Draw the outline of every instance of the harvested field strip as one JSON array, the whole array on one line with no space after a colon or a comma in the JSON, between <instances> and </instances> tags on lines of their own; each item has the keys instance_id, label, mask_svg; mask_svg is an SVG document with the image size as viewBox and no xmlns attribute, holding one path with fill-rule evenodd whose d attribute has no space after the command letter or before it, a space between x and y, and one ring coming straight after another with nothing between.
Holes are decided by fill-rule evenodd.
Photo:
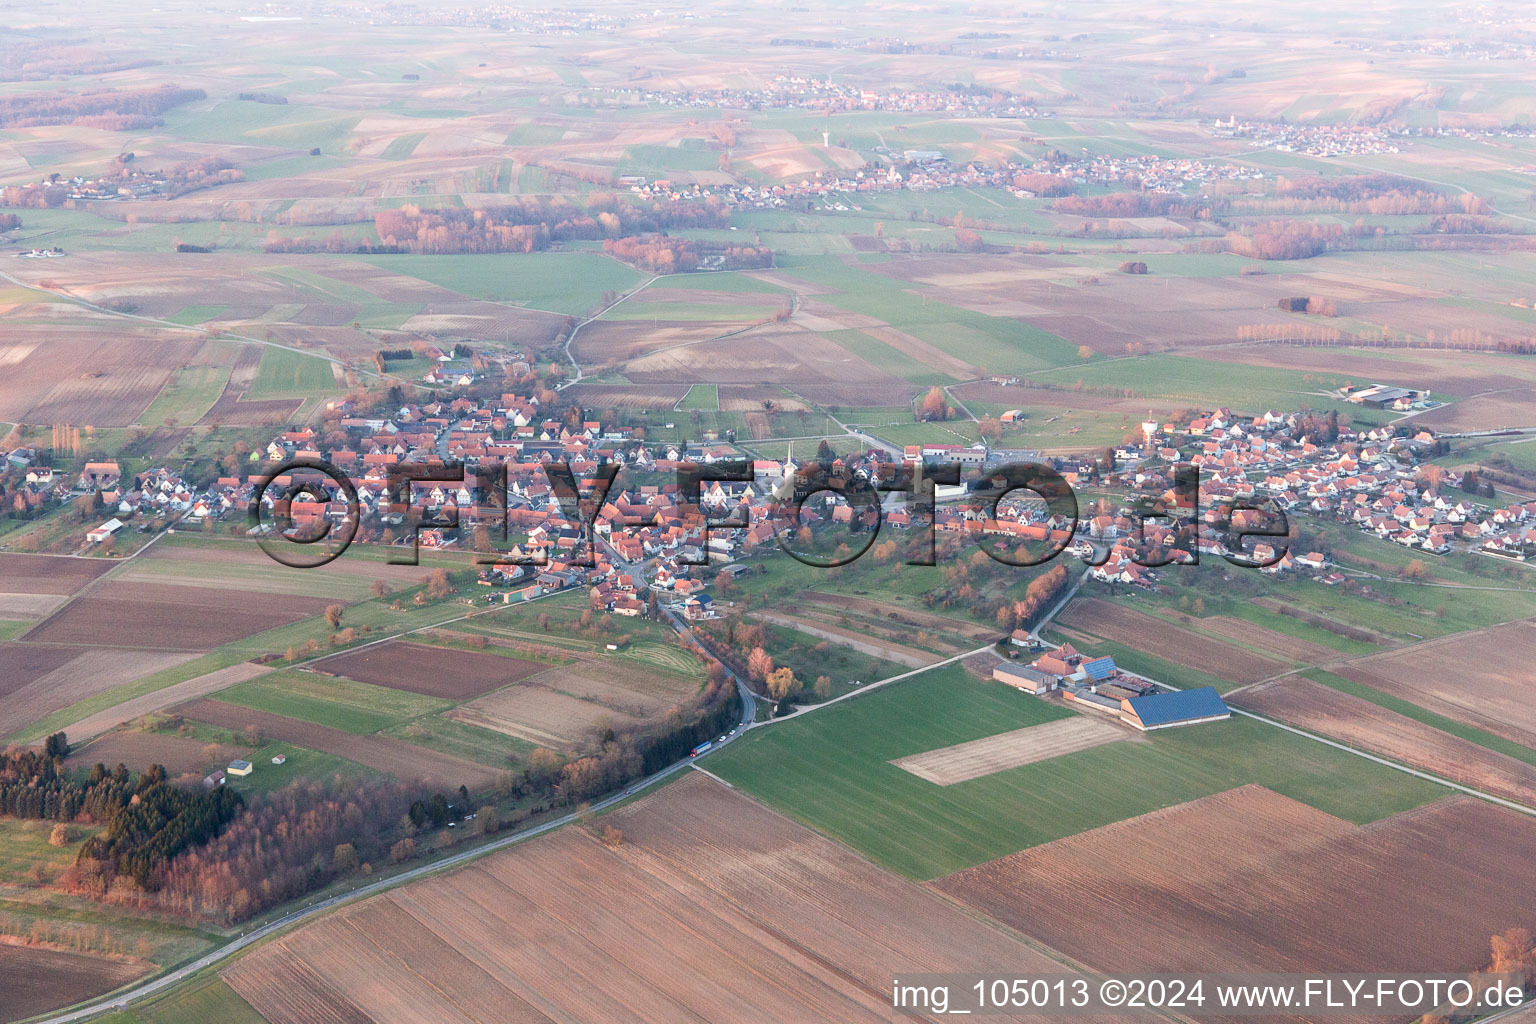
<instances>
[{"instance_id":1,"label":"harvested field strip","mask_svg":"<svg viewBox=\"0 0 1536 1024\"><path fill-rule=\"evenodd\" d=\"M346 601L361 600L369 596L369 583L361 577L326 576L293 570L273 564L270 568L227 564L212 568L204 562L141 557L128 565L116 579L161 584L235 590L249 594L272 594L339 599Z\"/></svg>"},{"instance_id":2,"label":"harvested field strip","mask_svg":"<svg viewBox=\"0 0 1536 1024\"><path fill-rule=\"evenodd\" d=\"M875 616L891 624L903 623L931 630L946 631L969 639L988 641L996 639L997 631L962 619L928 613L876 601L806 590L796 599L839 608L846 608L858 613Z\"/></svg>"},{"instance_id":3,"label":"harvested field strip","mask_svg":"<svg viewBox=\"0 0 1536 1024\"><path fill-rule=\"evenodd\" d=\"M1263 654L1305 664L1316 664L1340 660L1340 651L1250 623L1242 619L1225 616L1198 618L1175 613L1170 616L1177 622L1192 629L1228 639Z\"/></svg>"},{"instance_id":4,"label":"harvested field strip","mask_svg":"<svg viewBox=\"0 0 1536 1024\"><path fill-rule=\"evenodd\" d=\"M941 660L939 656L930 652L870 637L839 626L808 623L793 616L763 611L750 613L751 618L775 624L848 647L861 653L891 661L909 668L922 668Z\"/></svg>"},{"instance_id":5,"label":"harvested field strip","mask_svg":"<svg viewBox=\"0 0 1536 1024\"><path fill-rule=\"evenodd\" d=\"M445 713L450 719L490 729L537 744L562 748L578 747L606 728L638 724L641 718L597 703L539 687L524 684L499 691Z\"/></svg>"},{"instance_id":6,"label":"harvested field strip","mask_svg":"<svg viewBox=\"0 0 1536 1024\"><path fill-rule=\"evenodd\" d=\"M454 700L470 699L520 680L548 668L544 664L491 653L476 652L400 641L392 641L321 660L312 667L319 671L385 687Z\"/></svg>"},{"instance_id":7,"label":"harvested field strip","mask_svg":"<svg viewBox=\"0 0 1536 1024\"><path fill-rule=\"evenodd\" d=\"M812 605L808 608L797 608L796 615L799 620L842 627L882 639L906 644L928 652L947 656L968 649L970 645L959 645L932 631L920 631L909 625L901 626L879 617L823 606Z\"/></svg>"},{"instance_id":8,"label":"harvested field strip","mask_svg":"<svg viewBox=\"0 0 1536 1024\"><path fill-rule=\"evenodd\" d=\"M893 760L891 764L937 785L948 786L1023 765L1054 758L1103 744L1132 738L1127 729L1085 717L1074 717L1040 724L932 751Z\"/></svg>"},{"instance_id":9,"label":"harvested field strip","mask_svg":"<svg viewBox=\"0 0 1536 1024\"><path fill-rule=\"evenodd\" d=\"M1350 821L1369 822L1444 796L1444 788L1254 720L1242 718L1152 734L1143 742L1111 743L1000 772L956 786L939 788L890 764L891 760L1073 715L1070 711L995 682L977 682L962 665L937 668L816 713L753 730L708 759L707 769L908 877L931 878L1131 816L1254 782Z\"/></svg>"},{"instance_id":10,"label":"harvested field strip","mask_svg":"<svg viewBox=\"0 0 1536 1024\"><path fill-rule=\"evenodd\" d=\"M1260 597L1254 599L1253 603L1275 613L1292 617L1309 625L1324 629L1346 638L1379 646L1391 646L1398 642L1395 638L1363 626L1341 622L1334 618L1307 610L1275 597Z\"/></svg>"},{"instance_id":11,"label":"harvested field strip","mask_svg":"<svg viewBox=\"0 0 1536 1024\"><path fill-rule=\"evenodd\" d=\"M0 593L52 594L61 595L71 594L87 583L105 573L115 563L105 560L43 555L0 553Z\"/></svg>"},{"instance_id":12,"label":"harvested field strip","mask_svg":"<svg viewBox=\"0 0 1536 1024\"><path fill-rule=\"evenodd\" d=\"M465 759L449 756L390 737L358 736L339 729L208 699L196 699L172 709L186 718L238 732L254 726L263 738L292 743L343 758L402 779L418 779L441 787L454 788L462 784L478 790L493 782L496 772Z\"/></svg>"},{"instance_id":13,"label":"harvested field strip","mask_svg":"<svg viewBox=\"0 0 1536 1024\"><path fill-rule=\"evenodd\" d=\"M76 600L28 634L28 639L41 642L72 643L143 649L209 650L226 643L321 613L330 602L323 598L291 596L280 602L254 602L238 591L111 580Z\"/></svg>"},{"instance_id":14,"label":"harvested field strip","mask_svg":"<svg viewBox=\"0 0 1536 1024\"><path fill-rule=\"evenodd\" d=\"M193 659L195 654L147 651L69 648L72 657L52 670L10 691L0 703L0 735L6 735L62 709L115 686L141 678Z\"/></svg>"},{"instance_id":15,"label":"harvested field strip","mask_svg":"<svg viewBox=\"0 0 1536 1024\"><path fill-rule=\"evenodd\" d=\"M217 752L211 759L207 755L208 744L196 739L164 733L121 732L108 734L82 747L72 745L70 756L77 767L101 763L111 766L121 763L136 771L142 770L155 763L164 765L172 778L183 773L202 774L231 760L249 755L250 749L214 743Z\"/></svg>"},{"instance_id":16,"label":"harvested field strip","mask_svg":"<svg viewBox=\"0 0 1536 1024\"><path fill-rule=\"evenodd\" d=\"M915 971L959 971L977 962L1008 963L1012 969L1042 971L1061 966L1035 949L712 781L692 775L610 816L624 841L610 848L574 826L531 841L448 874L409 885L321 919L254 951L225 972L226 981L273 1024L545 1024L552 1021L711 1022L827 1021L863 1024L892 1020L886 991L893 962Z\"/></svg>"},{"instance_id":17,"label":"harvested field strip","mask_svg":"<svg viewBox=\"0 0 1536 1024\"><path fill-rule=\"evenodd\" d=\"M238 664L193 678L128 700L66 726L64 730L73 743L84 741L134 719L163 710L175 704L190 700L263 675L272 670L246 661Z\"/></svg>"},{"instance_id":18,"label":"harvested field strip","mask_svg":"<svg viewBox=\"0 0 1536 1024\"><path fill-rule=\"evenodd\" d=\"M567 637L535 630L521 630L510 627L494 625L483 620L473 620L456 624L458 631L514 641L532 643L541 646L580 652L595 652L600 648L596 642Z\"/></svg>"},{"instance_id":19,"label":"harvested field strip","mask_svg":"<svg viewBox=\"0 0 1536 1024\"><path fill-rule=\"evenodd\" d=\"M1063 624L1146 652L1177 664L1187 665L1213 675L1239 683L1249 683L1285 672L1286 664L1170 624L1154 616L1098 599L1073 601L1058 618Z\"/></svg>"},{"instance_id":20,"label":"harvested field strip","mask_svg":"<svg viewBox=\"0 0 1536 1024\"><path fill-rule=\"evenodd\" d=\"M140 960L0 943L0 992L5 992L4 1020L19 1020L104 994L148 972L152 965Z\"/></svg>"},{"instance_id":21,"label":"harvested field strip","mask_svg":"<svg viewBox=\"0 0 1536 1024\"><path fill-rule=\"evenodd\" d=\"M13 642L0 645L0 698L7 698L13 693L66 664L80 653L78 648L66 646L52 646Z\"/></svg>"},{"instance_id":22,"label":"harvested field strip","mask_svg":"<svg viewBox=\"0 0 1536 1024\"><path fill-rule=\"evenodd\" d=\"M1380 972L1478 969L1487 962L1489 935L1536 916L1536 889L1528 884L1529 865L1536 856L1536 821L1473 798L1454 797L1359 828L1257 786L1246 786L1031 849L942 879L936 888L1103 971L1200 972L1215 962L1232 971Z\"/></svg>"},{"instance_id":23,"label":"harvested field strip","mask_svg":"<svg viewBox=\"0 0 1536 1024\"><path fill-rule=\"evenodd\" d=\"M69 600L68 595L17 593L9 592L0 592L0 619L26 619L35 620L45 618Z\"/></svg>"},{"instance_id":24,"label":"harvested field strip","mask_svg":"<svg viewBox=\"0 0 1536 1024\"><path fill-rule=\"evenodd\" d=\"M1536 659L1536 622L1524 621L1448 637L1339 665L1333 670L1348 679L1421 706L1433 712L1530 747L1536 747L1536 679L1529 668Z\"/></svg>"},{"instance_id":25,"label":"harvested field strip","mask_svg":"<svg viewBox=\"0 0 1536 1024\"><path fill-rule=\"evenodd\" d=\"M616 664L611 661L587 661L572 666L550 669L531 681L536 685L604 702L632 695L646 703L663 706L695 696L701 688L698 679L653 668Z\"/></svg>"},{"instance_id":26,"label":"harvested field strip","mask_svg":"<svg viewBox=\"0 0 1536 1024\"><path fill-rule=\"evenodd\" d=\"M216 700L298 719L323 723L358 735L368 735L412 719L434 714L452 706L447 700L302 670L280 672L218 692Z\"/></svg>"},{"instance_id":27,"label":"harvested field strip","mask_svg":"<svg viewBox=\"0 0 1536 1024\"><path fill-rule=\"evenodd\" d=\"M1238 705L1279 720L1382 755L1493 794L1536 807L1536 766L1488 749L1382 707L1299 676L1290 676L1246 690L1232 698Z\"/></svg>"}]
</instances>

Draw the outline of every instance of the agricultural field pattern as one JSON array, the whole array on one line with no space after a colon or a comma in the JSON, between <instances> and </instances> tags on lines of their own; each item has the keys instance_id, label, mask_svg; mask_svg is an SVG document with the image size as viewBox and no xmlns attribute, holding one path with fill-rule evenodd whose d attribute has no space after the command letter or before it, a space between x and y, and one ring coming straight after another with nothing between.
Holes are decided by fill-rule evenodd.
<instances>
[{"instance_id":1,"label":"agricultural field pattern","mask_svg":"<svg viewBox=\"0 0 1536 1024\"><path fill-rule=\"evenodd\" d=\"M976 3L574 4L13 0L0 18L0 1024L806 1024L947 1019L1522 1024L1536 1015L1536 36L1536 9L1517 0Z\"/></svg>"}]
</instances>

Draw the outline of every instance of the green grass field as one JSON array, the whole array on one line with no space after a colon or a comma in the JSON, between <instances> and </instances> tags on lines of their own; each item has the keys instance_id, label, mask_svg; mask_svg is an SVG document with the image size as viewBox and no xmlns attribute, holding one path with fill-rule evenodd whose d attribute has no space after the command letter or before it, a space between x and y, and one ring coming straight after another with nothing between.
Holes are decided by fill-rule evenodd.
<instances>
[{"instance_id":1,"label":"green grass field","mask_svg":"<svg viewBox=\"0 0 1536 1024\"><path fill-rule=\"evenodd\" d=\"M339 389L329 362L314 356L268 346L263 352L256 377L247 393L249 400L274 399L323 396L334 393Z\"/></svg>"},{"instance_id":2,"label":"green grass field","mask_svg":"<svg viewBox=\"0 0 1536 1024\"><path fill-rule=\"evenodd\" d=\"M381 735L397 737L413 744L490 766L510 769L520 764L535 747L531 743L491 730L436 716L428 716L386 728Z\"/></svg>"},{"instance_id":3,"label":"green grass field","mask_svg":"<svg viewBox=\"0 0 1536 1024\"><path fill-rule=\"evenodd\" d=\"M149 407L139 416L139 422L147 426L154 426L169 422L179 425L189 425L201 419L219 398L230 376L230 368L225 366L192 366L178 369Z\"/></svg>"},{"instance_id":4,"label":"green grass field","mask_svg":"<svg viewBox=\"0 0 1536 1024\"><path fill-rule=\"evenodd\" d=\"M634 287L643 277L617 261L595 253L540 253L525 255L506 254L449 256L387 255L361 257L371 264L457 291L469 297L515 304L564 314L581 315L598 308L604 291L622 292Z\"/></svg>"},{"instance_id":5,"label":"green grass field","mask_svg":"<svg viewBox=\"0 0 1536 1024\"><path fill-rule=\"evenodd\" d=\"M892 759L1066 716L1072 712L996 683L980 683L953 665L807 716L757 730L705 761L708 769L787 814L851 846L885 866L915 879L933 878L1048 841L1248 783L1257 783L1339 817L1363 824L1445 795L1442 788L1264 724L1241 718L1106 745L947 787L933 785L888 763Z\"/></svg>"},{"instance_id":6,"label":"green grass field","mask_svg":"<svg viewBox=\"0 0 1536 1024\"><path fill-rule=\"evenodd\" d=\"M0 877L9 882L21 881L33 865L39 866L48 878L53 878L62 870L75 862L80 847L97 829L74 825L75 840L63 847L53 847L48 840L54 825L53 821L0 818Z\"/></svg>"},{"instance_id":7,"label":"green grass field","mask_svg":"<svg viewBox=\"0 0 1536 1024\"><path fill-rule=\"evenodd\" d=\"M401 690L300 671L285 671L231 687L213 695L216 699L254 709L311 721L358 734L370 734L411 719L434 714L452 706L452 702Z\"/></svg>"},{"instance_id":8,"label":"green grass field","mask_svg":"<svg viewBox=\"0 0 1536 1024\"><path fill-rule=\"evenodd\" d=\"M719 394L717 385L707 384L693 384L688 393L679 401L677 408L683 410L697 409L704 410L719 411Z\"/></svg>"},{"instance_id":9,"label":"green grass field","mask_svg":"<svg viewBox=\"0 0 1536 1024\"><path fill-rule=\"evenodd\" d=\"M396 161L408 159L417 147L426 137L426 132L418 132L400 136L391 141L381 154L382 159L390 161Z\"/></svg>"},{"instance_id":10,"label":"green grass field","mask_svg":"<svg viewBox=\"0 0 1536 1024\"><path fill-rule=\"evenodd\" d=\"M265 1020L216 974L209 974L197 980L177 987L168 994L146 1004L98 1018L103 1024L209 1024L216 1021L220 1024L266 1024Z\"/></svg>"}]
</instances>

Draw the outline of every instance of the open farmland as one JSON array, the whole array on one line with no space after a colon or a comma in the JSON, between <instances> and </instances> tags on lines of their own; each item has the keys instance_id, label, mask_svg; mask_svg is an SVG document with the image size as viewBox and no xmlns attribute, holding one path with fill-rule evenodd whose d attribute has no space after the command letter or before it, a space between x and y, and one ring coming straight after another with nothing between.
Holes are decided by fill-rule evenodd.
<instances>
[{"instance_id":1,"label":"open farmland","mask_svg":"<svg viewBox=\"0 0 1536 1024\"><path fill-rule=\"evenodd\" d=\"M1231 698L1235 703L1265 715L1423 769L1505 798L1536 806L1536 765L1521 761L1361 699L1300 676L1289 676L1245 690Z\"/></svg>"},{"instance_id":2,"label":"open farmland","mask_svg":"<svg viewBox=\"0 0 1536 1024\"><path fill-rule=\"evenodd\" d=\"M15 620L34 620L44 618L51 614L69 599L66 595L11 593L0 592L0 618Z\"/></svg>"},{"instance_id":3,"label":"open farmland","mask_svg":"<svg viewBox=\"0 0 1536 1024\"><path fill-rule=\"evenodd\" d=\"M109 561L42 555L0 553L0 593L21 594L67 595L73 593L111 568Z\"/></svg>"},{"instance_id":4,"label":"open farmland","mask_svg":"<svg viewBox=\"0 0 1536 1024\"><path fill-rule=\"evenodd\" d=\"M106 993L148 972L150 964L130 958L111 958L101 955L0 943L0 991L6 994L0 1009L0 1021L15 1021Z\"/></svg>"},{"instance_id":5,"label":"open farmland","mask_svg":"<svg viewBox=\"0 0 1536 1024\"><path fill-rule=\"evenodd\" d=\"M1522 621L1442 639L1348 663L1334 670L1348 679L1407 700L1439 714L1529 746L1536 746L1536 679L1529 668L1536 657L1536 622Z\"/></svg>"},{"instance_id":6,"label":"open farmland","mask_svg":"<svg viewBox=\"0 0 1536 1024\"><path fill-rule=\"evenodd\" d=\"M894 765L937 785L948 786L993 774L1008 769L1069 754L1103 744L1133 738L1126 728L1081 716L1049 722L893 760Z\"/></svg>"},{"instance_id":7,"label":"open farmland","mask_svg":"<svg viewBox=\"0 0 1536 1024\"><path fill-rule=\"evenodd\" d=\"M1314 665L1338 659L1339 655L1335 649L1249 622L1243 619L1225 615L1200 618L1171 613L1176 620L1195 629L1217 634L1275 657Z\"/></svg>"},{"instance_id":8,"label":"open farmland","mask_svg":"<svg viewBox=\"0 0 1536 1024\"><path fill-rule=\"evenodd\" d=\"M413 745L391 737L358 735L338 729L298 719L208 699L198 699L175 706L172 710L186 718L236 732L254 728L264 740L278 740L347 759L404 780L420 780L448 789L462 784L478 790L494 781L496 772L467 760Z\"/></svg>"},{"instance_id":9,"label":"open farmland","mask_svg":"<svg viewBox=\"0 0 1536 1024\"><path fill-rule=\"evenodd\" d=\"M1075 600L1058 618L1067 627L1121 643L1171 662L1188 666L1237 684L1246 684L1284 672L1288 666L1281 662L1170 624L1153 616L1099 599Z\"/></svg>"},{"instance_id":10,"label":"open farmland","mask_svg":"<svg viewBox=\"0 0 1536 1024\"><path fill-rule=\"evenodd\" d=\"M272 1024L469 1024L473 1021L621 1020L662 1024L691 1019L719 1022L802 1021L870 1022L903 1020L889 1005L890 970L959 971L981 962L1010 964L1010 969L1044 971L1058 966L1049 957L712 781L690 776L606 818L623 840L609 847L583 831L568 827L441 877L419 882L326 917L253 952L224 972L225 981Z\"/></svg>"},{"instance_id":11,"label":"open farmland","mask_svg":"<svg viewBox=\"0 0 1536 1024\"><path fill-rule=\"evenodd\" d=\"M944 636L957 635L964 639L981 643L996 640L997 630L959 619L902 606L897 606L875 600L836 594L807 591L798 595L797 600L838 609L844 609L856 615L878 619L889 624L893 628L917 627Z\"/></svg>"},{"instance_id":12,"label":"open farmland","mask_svg":"<svg viewBox=\"0 0 1536 1024\"><path fill-rule=\"evenodd\" d=\"M908 668L921 668L940 660L939 656L927 651L871 636L869 633L823 622L809 622L795 616L771 612L762 611L749 614L751 618L789 628L832 643L848 647L860 653L889 661Z\"/></svg>"},{"instance_id":13,"label":"open farmland","mask_svg":"<svg viewBox=\"0 0 1536 1024\"><path fill-rule=\"evenodd\" d=\"M392 641L325 659L312 666L315 670L386 687L455 700L466 700L518 681L547 668L545 664L499 655L396 641Z\"/></svg>"},{"instance_id":14,"label":"open farmland","mask_svg":"<svg viewBox=\"0 0 1536 1024\"><path fill-rule=\"evenodd\" d=\"M228 580L253 591L290 592L302 587L313 587L324 596L362 597L368 594L371 583L376 580L396 589L424 583L434 566L424 557L422 565L398 565L376 558L343 557L326 565L297 572L275 562L254 543L221 540L212 543L201 537L181 534L158 541L124 571L125 576L154 583L156 576L177 581L195 581L194 585L217 586Z\"/></svg>"},{"instance_id":15,"label":"open farmland","mask_svg":"<svg viewBox=\"0 0 1536 1024\"><path fill-rule=\"evenodd\" d=\"M252 602L247 595L226 589L113 580L77 600L32 631L26 639L37 642L110 645L127 648L206 650L265 630L320 614L330 602L318 597L286 596L280 601Z\"/></svg>"},{"instance_id":16,"label":"open farmland","mask_svg":"<svg viewBox=\"0 0 1536 1024\"><path fill-rule=\"evenodd\" d=\"M223 766L233 759L248 757L251 748L206 743L193 738L164 733L142 732L115 732L101 737L81 748L72 748L70 756L74 764L84 766L102 763L111 768L121 763L136 771L141 771L156 763L163 765L172 777L184 774L202 774L214 768ZM213 747L213 757L208 757L209 747Z\"/></svg>"},{"instance_id":17,"label":"open farmland","mask_svg":"<svg viewBox=\"0 0 1536 1024\"><path fill-rule=\"evenodd\" d=\"M498 691L447 712L447 717L466 724L478 726L541 745L564 749L577 748L588 744L603 730L638 724L642 719L638 716L598 702L577 697L541 686L524 683Z\"/></svg>"},{"instance_id":18,"label":"open farmland","mask_svg":"<svg viewBox=\"0 0 1536 1024\"><path fill-rule=\"evenodd\" d=\"M161 391L175 369L194 359L203 340L183 335L160 335L139 330L111 331L93 327L62 328L51 326L37 329L32 340L39 343L26 357L6 366L0 385L0 417L48 424L67 423L109 427L133 425Z\"/></svg>"},{"instance_id":19,"label":"open farmland","mask_svg":"<svg viewBox=\"0 0 1536 1024\"><path fill-rule=\"evenodd\" d=\"M1490 935L1526 925L1536 916L1536 891L1523 881L1536 850L1536 821L1472 798L1454 797L1361 828L1257 786L1245 786L1038 847L940 880L935 887L964 903L1104 971L1188 972L1257 970L1323 972L1463 971L1486 965Z\"/></svg>"},{"instance_id":20,"label":"open farmland","mask_svg":"<svg viewBox=\"0 0 1536 1024\"><path fill-rule=\"evenodd\" d=\"M978 681L959 664L938 668L813 713L755 729L706 760L709 771L900 873L925 880L1125 818L1255 781L1331 814L1358 822L1373 821L1442 796L1445 789L1257 721L1242 718L1150 734L1144 741L1107 743L941 788L890 763L898 759L1076 715L1058 704L1026 695L1002 683Z\"/></svg>"},{"instance_id":21,"label":"open farmland","mask_svg":"<svg viewBox=\"0 0 1536 1024\"><path fill-rule=\"evenodd\" d=\"M110 708L97 712L66 726L64 730L72 742L82 742L122 724L178 704L266 674L273 669L249 662L241 662L226 668L203 674L123 701Z\"/></svg>"},{"instance_id":22,"label":"open farmland","mask_svg":"<svg viewBox=\"0 0 1536 1024\"><path fill-rule=\"evenodd\" d=\"M612 662L582 660L573 665L552 669L537 677L537 685L641 717L649 716L678 705L698 695L701 685L700 679L665 670L653 664L627 658L619 667ZM670 653L672 648L662 648L657 653Z\"/></svg>"},{"instance_id":23,"label":"open farmland","mask_svg":"<svg viewBox=\"0 0 1536 1024\"><path fill-rule=\"evenodd\" d=\"M20 663L18 673L0 682L0 737L9 734L52 713L123 683L128 683L192 659L193 653L150 650L65 647L47 647L39 649L30 644L12 643L0 649L20 649L15 656ZM36 669L54 665L39 675Z\"/></svg>"},{"instance_id":24,"label":"open farmland","mask_svg":"<svg viewBox=\"0 0 1536 1024\"><path fill-rule=\"evenodd\" d=\"M252 401L261 401L297 397L301 398L327 394L339 389L332 371L332 364L315 356L267 346L262 353L255 378L246 393Z\"/></svg>"}]
</instances>

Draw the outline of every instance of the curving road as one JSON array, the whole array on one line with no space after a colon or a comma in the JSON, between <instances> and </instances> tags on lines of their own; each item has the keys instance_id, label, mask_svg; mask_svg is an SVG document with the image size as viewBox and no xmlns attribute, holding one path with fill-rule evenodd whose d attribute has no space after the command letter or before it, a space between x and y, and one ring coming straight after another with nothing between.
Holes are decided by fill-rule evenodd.
<instances>
[{"instance_id":1,"label":"curving road","mask_svg":"<svg viewBox=\"0 0 1536 1024\"><path fill-rule=\"evenodd\" d=\"M340 906L358 901L438 872L451 869L562 827L628 799L639 791L692 766L695 762L690 758L674 763L616 793L590 804L585 808L468 850L305 906L239 937L193 961L145 983L72 1011L34 1020L30 1024L70 1024L125 1007L129 1004L164 990L291 926ZM743 698L743 717L735 733L717 745L717 749L739 737L751 726L755 711L754 699L741 680L731 673Z\"/></svg>"}]
</instances>

